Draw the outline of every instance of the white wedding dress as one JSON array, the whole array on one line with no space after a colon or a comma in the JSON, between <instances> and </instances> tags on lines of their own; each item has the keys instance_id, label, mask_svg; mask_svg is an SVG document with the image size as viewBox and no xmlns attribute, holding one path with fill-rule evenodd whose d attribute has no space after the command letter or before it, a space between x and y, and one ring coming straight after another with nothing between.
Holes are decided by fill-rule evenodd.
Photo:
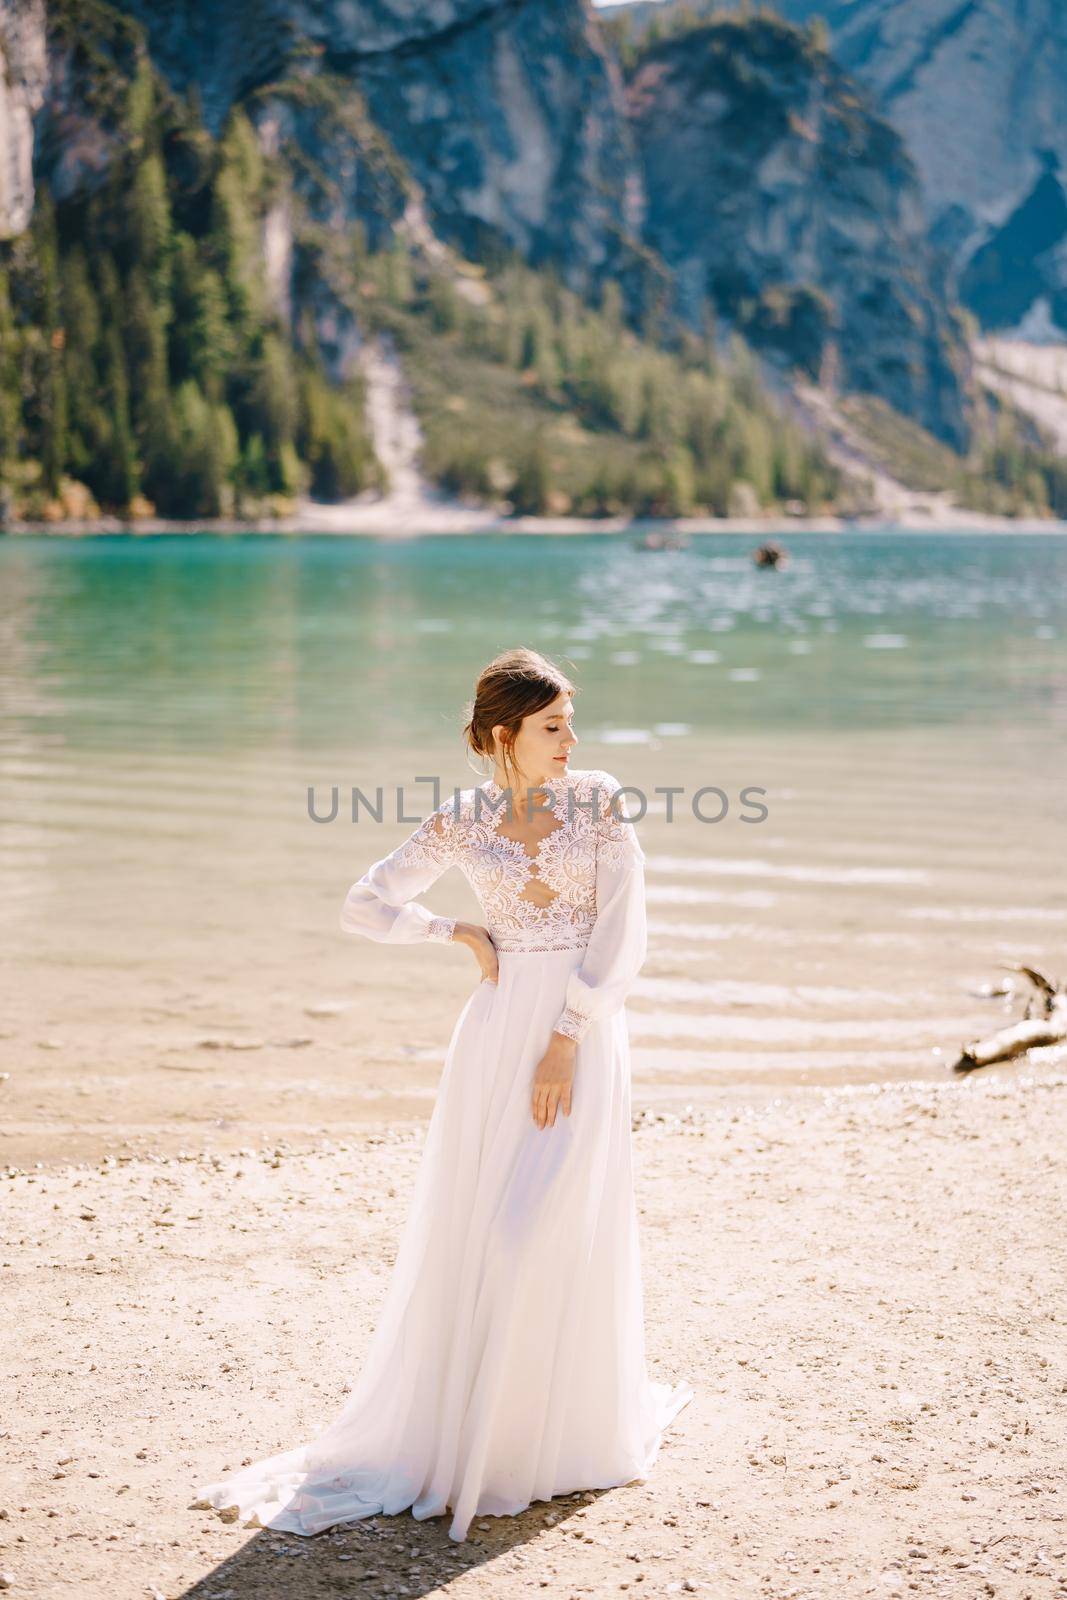
<instances>
[{"instance_id":1,"label":"white wedding dress","mask_svg":"<svg viewBox=\"0 0 1067 1600\"><path fill-rule=\"evenodd\" d=\"M344 930L397 946L451 940L455 923L414 900L453 864L465 872L479 900L499 959L498 981L482 980L467 1000L454 1026L387 1295L357 1383L340 1412L316 1439L197 1490L195 1505L237 1511L241 1522L307 1535L374 1515L410 1509L418 1520L453 1511L449 1536L462 1542L475 1515L513 1514L556 1495L645 1479L657 1457L664 1427L694 1395L689 1383L653 1383L646 1370L638 1228L631 1167L630 1055L624 1000L646 956L644 853L608 772L572 771L545 784L555 825L533 853L498 830L508 818L508 793L491 780L444 803L350 889L340 917ZM532 1116L532 1077L555 1029L578 1040L571 1112L541 1130Z\"/></svg>"}]
</instances>

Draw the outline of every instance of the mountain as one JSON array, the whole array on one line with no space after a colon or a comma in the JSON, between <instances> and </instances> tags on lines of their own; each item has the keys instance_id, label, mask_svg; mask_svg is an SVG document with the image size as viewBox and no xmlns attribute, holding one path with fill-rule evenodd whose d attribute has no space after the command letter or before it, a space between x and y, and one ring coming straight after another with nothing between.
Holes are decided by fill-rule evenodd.
<instances>
[{"instance_id":1,"label":"mountain","mask_svg":"<svg viewBox=\"0 0 1067 1600\"><path fill-rule=\"evenodd\" d=\"M332 501L379 488L388 451L372 449L384 427L372 370L397 359L425 437L424 470L445 489L521 510L664 513L776 504L825 508L840 485L817 440L782 414L742 350L727 357L665 315L670 275L632 230L638 181L617 69L592 16L580 2L464 7L237 5L220 18L200 5L115 6L98 0L0 1L7 129L21 144L5 194L7 242L0 247L0 495L9 521L91 515L93 506L180 517L289 514L301 493Z\"/></svg>"},{"instance_id":2,"label":"mountain","mask_svg":"<svg viewBox=\"0 0 1067 1600\"><path fill-rule=\"evenodd\" d=\"M787 388L796 369L886 401L958 449L969 444L974 410L967 341L936 253L927 248L914 172L898 137L812 35L760 16L712 24L681 46L668 39L623 57L586 0L234 0L224 9L200 0L0 0L0 373L0 461L38 460L51 495L65 474L87 483L102 504L144 494L158 506L217 505L223 484L238 494L351 493L376 481L361 411L361 361L369 330L395 336L401 359L431 371L436 345L460 388L451 397L417 374L414 392L469 416L478 382L515 418L513 455L552 467L565 454L560 416L572 419L566 498L582 505L730 504L731 473L764 503L824 499L832 476L780 432L748 371L735 380L725 359L732 329L760 348ZM438 429L434 458L445 478L504 494L516 461L458 460L458 442ZM545 276L498 287L509 261Z\"/></svg>"},{"instance_id":3,"label":"mountain","mask_svg":"<svg viewBox=\"0 0 1067 1600\"><path fill-rule=\"evenodd\" d=\"M881 112L901 134L918 171L933 241L948 254L954 288L986 329L1067 335L1067 9L1060 0L774 0L774 9L796 24L822 17L835 58L871 91ZM638 42L655 30L738 6L739 0L699 0L653 5L635 3L609 12Z\"/></svg>"},{"instance_id":4,"label":"mountain","mask_svg":"<svg viewBox=\"0 0 1067 1600\"><path fill-rule=\"evenodd\" d=\"M687 314L696 318L706 297L755 344L816 377L831 374L846 388L875 393L957 447L966 442L964 329L948 302L935 255L927 241L917 177L900 137L875 114L867 98L813 39L773 17L762 15L741 23L728 17L665 39L637 56L627 88L629 114L641 159L647 200L644 236L673 270Z\"/></svg>"}]
</instances>

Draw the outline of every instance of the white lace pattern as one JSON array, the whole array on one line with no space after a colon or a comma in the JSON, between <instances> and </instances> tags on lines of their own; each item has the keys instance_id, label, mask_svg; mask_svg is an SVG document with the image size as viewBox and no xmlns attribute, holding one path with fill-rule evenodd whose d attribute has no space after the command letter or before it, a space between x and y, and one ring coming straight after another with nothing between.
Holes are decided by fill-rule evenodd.
<instances>
[{"instance_id":1,"label":"white lace pattern","mask_svg":"<svg viewBox=\"0 0 1067 1600\"><path fill-rule=\"evenodd\" d=\"M619 798L620 783L601 768L568 773L542 783L549 802L539 809L553 821L534 850L502 830L515 825L508 792L490 778L476 788L461 790L424 820L391 855L374 864L350 890L340 917L343 929L387 942L410 943L425 939L451 943L456 921L430 911L415 899L452 865L460 867L475 892L493 943L499 954L582 951L584 960L568 981L565 1007L554 1030L578 1041L596 1019L620 1007L645 954L644 855L633 824Z\"/></svg>"},{"instance_id":2,"label":"white lace pattern","mask_svg":"<svg viewBox=\"0 0 1067 1600\"><path fill-rule=\"evenodd\" d=\"M461 791L429 817L393 857L399 865L457 864L471 883L497 951L524 952L585 949L596 920L596 865L619 866L637 846L632 823L617 818L610 805L620 785L604 771L590 770L544 782L555 826L531 854L524 843L500 831L513 823L508 814L508 793L490 778L478 788Z\"/></svg>"}]
</instances>

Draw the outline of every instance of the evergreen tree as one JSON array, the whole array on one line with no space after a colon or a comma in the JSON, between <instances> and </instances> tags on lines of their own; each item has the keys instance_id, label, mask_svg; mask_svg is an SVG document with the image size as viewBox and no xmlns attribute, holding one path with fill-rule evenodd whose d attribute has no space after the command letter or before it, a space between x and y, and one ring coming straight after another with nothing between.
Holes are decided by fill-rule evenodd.
<instances>
[{"instance_id":1,"label":"evergreen tree","mask_svg":"<svg viewBox=\"0 0 1067 1600\"><path fill-rule=\"evenodd\" d=\"M131 264L142 269L154 300L162 313L169 309L173 243L173 234L165 171L161 157L154 149L145 152L136 163L128 191L126 217L126 232Z\"/></svg>"},{"instance_id":2,"label":"evergreen tree","mask_svg":"<svg viewBox=\"0 0 1067 1600\"><path fill-rule=\"evenodd\" d=\"M666 515L679 517L690 515L694 509L695 489L695 478L692 459L683 444L670 451L665 463L664 488Z\"/></svg>"},{"instance_id":3,"label":"evergreen tree","mask_svg":"<svg viewBox=\"0 0 1067 1600\"><path fill-rule=\"evenodd\" d=\"M98 499L119 509L128 507L139 490L139 466L130 416L129 396L122 342L118 326L114 324L106 331L103 367L103 383L109 426L108 448L102 449L99 470L93 474L93 487Z\"/></svg>"},{"instance_id":4,"label":"evergreen tree","mask_svg":"<svg viewBox=\"0 0 1067 1600\"><path fill-rule=\"evenodd\" d=\"M58 240L54 207L50 193L44 190L39 192L33 220L33 233L38 274L40 344L39 393L40 454L43 483L47 493L54 497L60 493L68 446L68 411L64 359L65 329L62 319Z\"/></svg>"},{"instance_id":5,"label":"evergreen tree","mask_svg":"<svg viewBox=\"0 0 1067 1600\"><path fill-rule=\"evenodd\" d=\"M0 267L0 486L4 483L18 454L20 435L19 374L16 330L10 297L8 274Z\"/></svg>"},{"instance_id":6,"label":"evergreen tree","mask_svg":"<svg viewBox=\"0 0 1067 1600\"><path fill-rule=\"evenodd\" d=\"M136 267L131 272L124 287L125 319L125 340L129 393L132 398L134 431L143 465L144 484L149 497L161 507L167 504L174 479L175 426L171 410L171 389L167 353L165 313L152 298L144 268Z\"/></svg>"},{"instance_id":7,"label":"evergreen tree","mask_svg":"<svg viewBox=\"0 0 1067 1600\"><path fill-rule=\"evenodd\" d=\"M193 377L205 395L216 402L224 397L228 378L237 358L237 341L229 321L226 288L218 272L200 259L194 238L180 232L174 241L173 318L170 334L170 367L174 382Z\"/></svg>"},{"instance_id":8,"label":"evergreen tree","mask_svg":"<svg viewBox=\"0 0 1067 1600\"><path fill-rule=\"evenodd\" d=\"M256 432L246 440L241 450L236 476L236 510L243 510L248 501L260 499L268 493L270 488L270 473L262 436Z\"/></svg>"},{"instance_id":9,"label":"evergreen tree","mask_svg":"<svg viewBox=\"0 0 1067 1600\"><path fill-rule=\"evenodd\" d=\"M261 336L257 350L249 366L249 379L241 410L242 431L260 433L271 472L272 488L286 494L295 493L301 484L294 448L297 414L297 394L290 353L278 334L268 331Z\"/></svg>"},{"instance_id":10,"label":"evergreen tree","mask_svg":"<svg viewBox=\"0 0 1067 1600\"><path fill-rule=\"evenodd\" d=\"M238 433L232 415L226 405L208 402L193 379L186 379L177 389L174 399L174 439L172 457L173 482L170 496L178 514L194 517L216 517L232 510L231 486L239 455Z\"/></svg>"},{"instance_id":11,"label":"evergreen tree","mask_svg":"<svg viewBox=\"0 0 1067 1600\"><path fill-rule=\"evenodd\" d=\"M67 465L73 477L88 482L103 443L98 389L97 356L100 333L99 312L84 250L77 244L65 254L60 267L62 318L65 331L64 372L69 401L69 424Z\"/></svg>"},{"instance_id":12,"label":"evergreen tree","mask_svg":"<svg viewBox=\"0 0 1067 1600\"><path fill-rule=\"evenodd\" d=\"M300 419L296 443L299 459L307 464L310 474L310 493L317 498L328 501L337 501L357 494L373 481L373 455L363 425L363 393L361 384L352 383L339 390L331 388L321 372L307 366L302 375L299 389Z\"/></svg>"},{"instance_id":13,"label":"evergreen tree","mask_svg":"<svg viewBox=\"0 0 1067 1600\"><path fill-rule=\"evenodd\" d=\"M100 453L89 483L101 504L122 510L129 505L140 487L140 469L131 416L125 349L122 330L122 291L114 261L104 254L97 264L101 321L103 332L100 343L100 376L101 410L104 421L100 431Z\"/></svg>"},{"instance_id":14,"label":"evergreen tree","mask_svg":"<svg viewBox=\"0 0 1067 1600\"><path fill-rule=\"evenodd\" d=\"M260 230L255 208L263 187L263 163L255 133L242 109L232 111L218 147L217 163L211 194L211 218L208 240L211 260L227 290L231 316L240 336L246 338L262 323L266 298L263 281Z\"/></svg>"},{"instance_id":15,"label":"evergreen tree","mask_svg":"<svg viewBox=\"0 0 1067 1600\"><path fill-rule=\"evenodd\" d=\"M515 482L511 494L512 505L516 513L522 515L542 515L549 509L549 499L551 487L551 467L542 436L538 434L528 442L520 458Z\"/></svg>"}]
</instances>

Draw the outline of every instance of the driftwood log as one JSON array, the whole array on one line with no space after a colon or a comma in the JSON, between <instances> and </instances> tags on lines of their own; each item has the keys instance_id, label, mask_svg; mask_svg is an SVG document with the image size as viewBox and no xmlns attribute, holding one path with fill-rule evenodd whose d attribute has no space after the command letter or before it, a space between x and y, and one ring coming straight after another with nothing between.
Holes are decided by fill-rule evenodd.
<instances>
[{"instance_id":1,"label":"driftwood log","mask_svg":"<svg viewBox=\"0 0 1067 1600\"><path fill-rule=\"evenodd\" d=\"M1023 1018L983 1038L964 1045L959 1058L953 1065L953 1071L965 1072L1022 1055L1031 1049L1067 1042L1067 987L1024 965L1008 966L1005 970L1022 974L1030 981L1033 991L1027 1001Z\"/></svg>"}]
</instances>

